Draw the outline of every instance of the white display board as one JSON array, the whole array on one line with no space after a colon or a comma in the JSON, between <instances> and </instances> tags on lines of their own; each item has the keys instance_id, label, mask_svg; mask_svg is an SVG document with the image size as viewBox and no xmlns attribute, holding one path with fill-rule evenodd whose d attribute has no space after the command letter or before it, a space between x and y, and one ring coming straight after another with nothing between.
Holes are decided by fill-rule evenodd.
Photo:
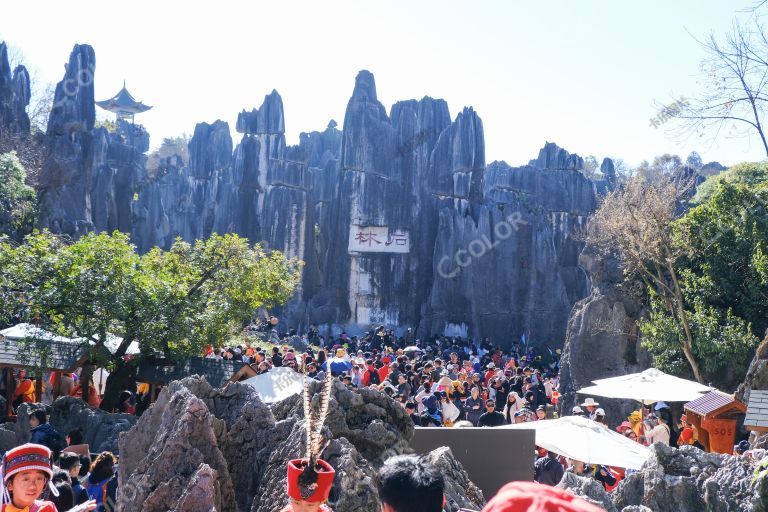
<instances>
[{"instance_id":1,"label":"white display board","mask_svg":"<svg viewBox=\"0 0 768 512\"><path fill-rule=\"evenodd\" d=\"M409 253L410 249L410 244L409 235L407 231L400 229L391 229L386 226L367 226L351 225L350 230L348 248L349 252L399 253Z\"/></svg>"}]
</instances>

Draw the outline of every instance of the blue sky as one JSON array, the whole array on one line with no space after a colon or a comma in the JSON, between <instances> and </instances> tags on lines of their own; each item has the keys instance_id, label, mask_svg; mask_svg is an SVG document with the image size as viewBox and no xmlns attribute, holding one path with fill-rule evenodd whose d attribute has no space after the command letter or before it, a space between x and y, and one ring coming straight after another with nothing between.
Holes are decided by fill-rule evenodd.
<instances>
[{"instance_id":1,"label":"blue sky","mask_svg":"<svg viewBox=\"0 0 768 512\"><path fill-rule=\"evenodd\" d=\"M157 0L125 2L14 2L4 4L0 21L0 37L23 51L27 62L43 80L57 82L74 43L90 43L96 51L96 97L103 100L117 92L125 79L132 94L155 108L139 117L157 145L163 137L193 132L196 122L224 119L233 127L238 111L258 107L266 94L276 88L284 100L288 144L297 143L299 132L323 129L332 118L341 124L357 71L367 69L375 74L379 99L387 109L398 100L428 96L445 98L454 117L464 106L473 106L484 121L487 161L504 160L513 165L528 162L548 140L580 155L613 156L635 163L669 151L684 156L697 149L705 161L717 160L725 164L765 158L757 139L724 139L710 146L692 138L682 144L649 124L659 104L669 104L682 95L694 96L701 50L690 34L724 33L751 0L601 1L379 1L179 2Z\"/></svg>"}]
</instances>

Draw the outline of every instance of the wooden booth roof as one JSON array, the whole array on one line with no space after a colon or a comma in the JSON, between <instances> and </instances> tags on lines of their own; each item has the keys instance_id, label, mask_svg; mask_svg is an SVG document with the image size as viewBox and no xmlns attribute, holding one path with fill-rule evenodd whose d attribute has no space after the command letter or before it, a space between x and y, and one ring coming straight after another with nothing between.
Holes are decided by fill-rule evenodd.
<instances>
[{"instance_id":1,"label":"wooden booth roof","mask_svg":"<svg viewBox=\"0 0 768 512\"><path fill-rule=\"evenodd\" d=\"M705 394L698 398L685 404L685 410L690 411L705 417L710 417L729 412L746 412L746 406L731 395L716 390Z\"/></svg>"},{"instance_id":2,"label":"wooden booth roof","mask_svg":"<svg viewBox=\"0 0 768 512\"><path fill-rule=\"evenodd\" d=\"M47 339L37 339L19 340L6 337L0 337L0 365L18 367L39 367L45 370L58 370L68 372L72 372L84 364L87 359L90 347L86 344Z\"/></svg>"},{"instance_id":3,"label":"wooden booth roof","mask_svg":"<svg viewBox=\"0 0 768 512\"><path fill-rule=\"evenodd\" d=\"M246 363L239 361L229 361L223 360L219 361L209 358L193 357L185 361L169 365L162 361L142 361L137 368L136 380L153 384L166 384L175 380L180 380L188 376L197 375L205 377L209 384L215 387L220 387L226 384L229 380Z\"/></svg>"}]
</instances>

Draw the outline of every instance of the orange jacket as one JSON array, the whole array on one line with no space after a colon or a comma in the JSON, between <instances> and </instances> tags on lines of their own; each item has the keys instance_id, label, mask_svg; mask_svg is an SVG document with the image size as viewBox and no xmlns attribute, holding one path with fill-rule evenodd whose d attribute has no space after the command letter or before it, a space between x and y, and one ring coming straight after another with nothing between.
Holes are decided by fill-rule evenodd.
<instances>
[{"instance_id":1,"label":"orange jacket","mask_svg":"<svg viewBox=\"0 0 768 512\"><path fill-rule=\"evenodd\" d=\"M36 398L35 387L33 383L30 379L23 379L18 385L14 393L14 400L21 396L23 401L27 403L32 403L36 402Z\"/></svg>"}]
</instances>

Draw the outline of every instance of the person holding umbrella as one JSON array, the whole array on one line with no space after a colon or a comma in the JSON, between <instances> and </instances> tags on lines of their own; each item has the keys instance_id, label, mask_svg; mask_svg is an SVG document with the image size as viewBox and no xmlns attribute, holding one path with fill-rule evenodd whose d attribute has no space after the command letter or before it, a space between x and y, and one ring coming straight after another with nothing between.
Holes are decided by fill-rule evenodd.
<instances>
[{"instance_id":1,"label":"person holding umbrella","mask_svg":"<svg viewBox=\"0 0 768 512\"><path fill-rule=\"evenodd\" d=\"M345 357L345 351L342 347L336 350L336 356L328 359L322 366L323 371L330 371L333 377L337 377L345 374L351 370L352 364Z\"/></svg>"}]
</instances>

